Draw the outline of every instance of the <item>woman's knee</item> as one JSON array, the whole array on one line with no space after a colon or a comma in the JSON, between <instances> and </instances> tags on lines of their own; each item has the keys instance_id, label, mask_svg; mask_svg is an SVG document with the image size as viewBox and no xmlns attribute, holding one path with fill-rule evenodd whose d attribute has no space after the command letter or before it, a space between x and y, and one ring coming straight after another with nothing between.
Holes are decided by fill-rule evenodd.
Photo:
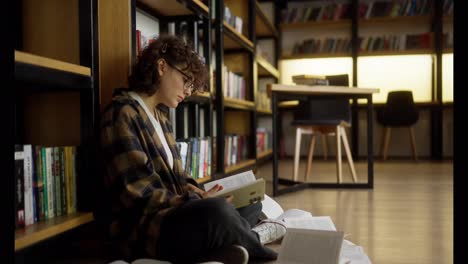
<instances>
[{"instance_id":1,"label":"woman's knee","mask_svg":"<svg viewBox=\"0 0 468 264\"><path fill-rule=\"evenodd\" d=\"M225 198L219 197L214 198L210 198L202 200L203 202L199 211L200 215L206 215L209 219L226 221L233 217L238 213L232 204L228 203Z\"/></svg>"}]
</instances>

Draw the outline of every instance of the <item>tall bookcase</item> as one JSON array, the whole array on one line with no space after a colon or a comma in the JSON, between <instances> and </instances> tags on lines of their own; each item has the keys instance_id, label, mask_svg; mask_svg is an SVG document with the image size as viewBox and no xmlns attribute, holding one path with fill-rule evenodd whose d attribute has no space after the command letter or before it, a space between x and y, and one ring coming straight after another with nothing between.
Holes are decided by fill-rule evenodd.
<instances>
[{"instance_id":1,"label":"tall bookcase","mask_svg":"<svg viewBox=\"0 0 468 264\"><path fill-rule=\"evenodd\" d=\"M288 2L288 6L283 9L284 14L281 26L283 48L282 60L309 58L313 59L322 58L350 58L352 62L352 86L357 86L365 79L359 73L358 61L369 57L380 58L401 55L429 55L432 59L429 99L423 102L415 102L421 109L429 111L431 142L430 157L434 159L442 159L443 147L443 130L446 126L443 122L443 112L452 110L452 103L443 101L442 95L443 77L442 57L446 54L453 54L453 1L449 0L441 1L391 1L369 0L347 0L331 2L327 1L303 1L297 0ZM358 148L360 130L358 125L360 106L354 101L353 106L353 119L352 136L353 156L357 157L360 152ZM300 53L293 53L292 43L297 42L301 35L293 32L308 32L301 36L312 35L314 39L294 48ZM293 5L300 6L309 5L310 11L302 7L292 11ZM376 103L376 108L380 107L383 103ZM401 50L403 41L407 45ZM406 40L400 37L406 34Z\"/></svg>"},{"instance_id":2,"label":"tall bookcase","mask_svg":"<svg viewBox=\"0 0 468 264\"><path fill-rule=\"evenodd\" d=\"M257 38L272 39L275 52L278 47L278 32L272 21L269 20L256 0L231 1L213 0L212 16L214 20L215 58L215 67L214 77L216 121L217 125L216 138L217 160L216 166L217 178L224 177L239 172L251 169L255 170L258 163L271 156L272 151L267 149L257 154L257 141L256 132L259 118L271 118L271 105L260 107L259 98L259 78L269 77L277 80L279 76L277 68L277 56L273 54L273 63L257 53ZM228 71L242 77L245 82L245 92L241 92L241 98L232 98L237 96L222 84L231 78L225 76L232 74L221 70L224 64ZM242 19L242 32L236 31L225 19L226 12ZM237 147L243 148L237 153L231 153L232 146L236 144L229 140L234 140L241 137ZM234 163L226 160L231 158Z\"/></svg>"},{"instance_id":3,"label":"tall bookcase","mask_svg":"<svg viewBox=\"0 0 468 264\"><path fill-rule=\"evenodd\" d=\"M273 152L272 147L272 113L271 98L267 95L266 86L269 83L278 83L280 74L278 70L278 55L281 49L280 44L281 35L276 26L279 25L280 9L275 1L264 1L261 3L255 2L255 15L256 19L255 23L256 63L258 68L255 91L257 91L256 100L257 126L257 164L270 160Z\"/></svg>"},{"instance_id":4,"label":"tall bookcase","mask_svg":"<svg viewBox=\"0 0 468 264\"><path fill-rule=\"evenodd\" d=\"M76 183L77 195L77 212L39 221L31 225L15 230L15 252L19 252L38 243L68 232L93 221L92 209L91 205L95 197L91 195L94 166L93 162L95 125L99 94L96 88L98 83L97 72L96 30L95 26L96 16L96 3L92 0L75 0L69 1L49 0L45 1L23 0L17 3L16 14L18 18L16 28L17 35L14 54L15 62L15 117L14 121L15 135L15 144L31 144L35 146L78 146Z\"/></svg>"}]
</instances>

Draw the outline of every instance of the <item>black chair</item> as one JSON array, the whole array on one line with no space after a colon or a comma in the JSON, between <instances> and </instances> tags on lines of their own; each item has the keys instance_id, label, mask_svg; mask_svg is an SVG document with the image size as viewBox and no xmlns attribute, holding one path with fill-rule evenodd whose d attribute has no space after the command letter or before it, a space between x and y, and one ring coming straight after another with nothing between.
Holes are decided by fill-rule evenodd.
<instances>
[{"instance_id":1,"label":"black chair","mask_svg":"<svg viewBox=\"0 0 468 264\"><path fill-rule=\"evenodd\" d=\"M312 136L309 148L307 168L304 179L306 182L311 169L315 140L315 135L336 135L337 144L337 151L336 155L337 161L337 179L340 184L342 181L341 151L341 139L343 142L352 176L354 182L357 182L357 178L346 134L345 127L351 127L351 111L349 101L347 98L338 99L334 98L317 98L309 99L300 101L293 114L294 115L292 125L296 126L296 141L294 159L293 176L293 180L297 181L298 177L299 161L301 140L302 134L310 134ZM339 75L330 75L325 77L329 80L329 86L349 86L349 78L348 74L343 74Z\"/></svg>"},{"instance_id":2,"label":"black chair","mask_svg":"<svg viewBox=\"0 0 468 264\"><path fill-rule=\"evenodd\" d=\"M395 127L407 127L409 131L414 160L417 160L417 154L414 133L412 126L419 120L419 114L414 103L413 96L411 91L390 91L387 96L387 100L385 106L381 109L377 109L377 122L383 126L384 130L384 136L382 137L381 148L381 153L383 160L387 159L388 144L389 144L391 132L391 128Z\"/></svg>"}]
</instances>

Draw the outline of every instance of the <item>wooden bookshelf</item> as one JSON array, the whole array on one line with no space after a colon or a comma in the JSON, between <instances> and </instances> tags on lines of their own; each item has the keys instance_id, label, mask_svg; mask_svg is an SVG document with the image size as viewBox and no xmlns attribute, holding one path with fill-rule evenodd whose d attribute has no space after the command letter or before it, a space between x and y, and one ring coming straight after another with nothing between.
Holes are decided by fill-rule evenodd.
<instances>
[{"instance_id":1,"label":"wooden bookshelf","mask_svg":"<svg viewBox=\"0 0 468 264\"><path fill-rule=\"evenodd\" d=\"M258 1L255 1L256 16L255 21L256 31L256 35L260 37L278 36L278 32L276 28L273 24L267 17L261 9L260 5L259 5Z\"/></svg>"},{"instance_id":2,"label":"wooden bookshelf","mask_svg":"<svg viewBox=\"0 0 468 264\"><path fill-rule=\"evenodd\" d=\"M38 222L34 224L21 229L15 231L15 251L18 251L39 242L52 237L86 224L92 222L94 218L91 212L85 213L76 213L64 216L57 217L47 220Z\"/></svg>"},{"instance_id":3,"label":"wooden bookshelf","mask_svg":"<svg viewBox=\"0 0 468 264\"><path fill-rule=\"evenodd\" d=\"M184 102L202 103L207 103L211 101L211 93L207 92L202 92L204 93L197 93L190 96L185 99Z\"/></svg>"},{"instance_id":4,"label":"wooden bookshelf","mask_svg":"<svg viewBox=\"0 0 468 264\"><path fill-rule=\"evenodd\" d=\"M260 66L258 69L258 74L261 76L271 76L277 78L279 78L279 71L265 59L260 56L256 56L256 60L259 66Z\"/></svg>"},{"instance_id":5,"label":"wooden bookshelf","mask_svg":"<svg viewBox=\"0 0 468 264\"><path fill-rule=\"evenodd\" d=\"M199 0L173 1L161 0L137 0L137 4L144 7L148 8L161 15L166 16L174 16L193 15L194 12L190 9L194 9L202 12L209 15L209 9L204 3Z\"/></svg>"},{"instance_id":6,"label":"wooden bookshelf","mask_svg":"<svg viewBox=\"0 0 468 264\"><path fill-rule=\"evenodd\" d=\"M342 53L338 52L336 53L316 53L302 54L286 55L281 57L280 59L283 60L302 59L317 58L333 58L346 57L350 57L352 56L351 53Z\"/></svg>"},{"instance_id":7,"label":"wooden bookshelf","mask_svg":"<svg viewBox=\"0 0 468 264\"><path fill-rule=\"evenodd\" d=\"M257 159L261 159L271 156L273 153L272 149L268 149L268 150L261 152L257 154Z\"/></svg>"},{"instance_id":8,"label":"wooden bookshelf","mask_svg":"<svg viewBox=\"0 0 468 264\"><path fill-rule=\"evenodd\" d=\"M445 48L444 50L443 48L443 53L446 54L453 53L453 48Z\"/></svg>"},{"instance_id":9,"label":"wooden bookshelf","mask_svg":"<svg viewBox=\"0 0 468 264\"><path fill-rule=\"evenodd\" d=\"M255 159L247 159L249 160L244 160L237 163L233 165L229 166L225 168L225 173L228 174L236 171L242 169L252 166L254 166L256 163Z\"/></svg>"},{"instance_id":10,"label":"wooden bookshelf","mask_svg":"<svg viewBox=\"0 0 468 264\"><path fill-rule=\"evenodd\" d=\"M308 29L312 30L313 29L326 27L327 28L342 28L351 27L351 20L349 19L344 19L340 20L334 20L312 21L306 22L288 23L284 23L280 24L281 31L282 30L291 30L304 29Z\"/></svg>"},{"instance_id":11,"label":"wooden bookshelf","mask_svg":"<svg viewBox=\"0 0 468 264\"><path fill-rule=\"evenodd\" d=\"M245 48L249 50L253 51L254 47L254 44L246 37L242 34L238 33L234 28L225 21L223 21L224 32L224 36L223 40L224 44L224 49L236 49Z\"/></svg>"},{"instance_id":12,"label":"wooden bookshelf","mask_svg":"<svg viewBox=\"0 0 468 264\"><path fill-rule=\"evenodd\" d=\"M51 69L58 70L74 74L77 74L87 76L91 76L91 72L90 68L58 60L36 55L25 52L15 50L15 63L23 63L39 67L47 68Z\"/></svg>"},{"instance_id":13,"label":"wooden bookshelf","mask_svg":"<svg viewBox=\"0 0 468 264\"><path fill-rule=\"evenodd\" d=\"M253 110L255 106L255 103L252 101L243 100L226 97L224 97L224 106L226 107L238 109Z\"/></svg>"},{"instance_id":14,"label":"wooden bookshelf","mask_svg":"<svg viewBox=\"0 0 468 264\"><path fill-rule=\"evenodd\" d=\"M262 109L258 108L257 107L256 112L262 114L271 115L272 113L273 112L269 109Z\"/></svg>"}]
</instances>

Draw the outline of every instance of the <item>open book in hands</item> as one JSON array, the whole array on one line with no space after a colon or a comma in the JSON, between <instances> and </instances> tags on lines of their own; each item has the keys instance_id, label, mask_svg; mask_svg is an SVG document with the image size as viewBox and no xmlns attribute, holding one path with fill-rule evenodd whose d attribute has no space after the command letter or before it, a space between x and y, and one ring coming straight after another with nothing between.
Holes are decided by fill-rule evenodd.
<instances>
[{"instance_id":1,"label":"open book in hands","mask_svg":"<svg viewBox=\"0 0 468 264\"><path fill-rule=\"evenodd\" d=\"M217 184L223 186L223 190L220 191L215 194L214 197L222 196L226 197L233 196L232 204L237 208L243 207L253 203L262 201L264 199L265 189L265 182L263 178L257 179L251 170L245 172L214 181L204 184L205 191L209 190Z\"/></svg>"}]
</instances>

